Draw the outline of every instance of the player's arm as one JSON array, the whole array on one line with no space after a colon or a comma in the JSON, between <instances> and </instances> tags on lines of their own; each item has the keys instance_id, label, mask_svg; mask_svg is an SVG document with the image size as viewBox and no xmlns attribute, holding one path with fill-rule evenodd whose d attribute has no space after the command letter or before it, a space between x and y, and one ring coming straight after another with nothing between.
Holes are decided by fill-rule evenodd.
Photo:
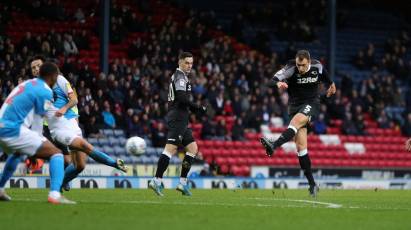
<instances>
[{"instance_id":1,"label":"player's arm","mask_svg":"<svg viewBox=\"0 0 411 230\"><path fill-rule=\"evenodd\" d=\"M186 86L187 82L182 78L176 78L178 79L174 82L176 90L175 95L175 101L180 104L186 106L187 106L191 109L190 110L198 112L206 112L206 107L204 106L197 105L196 103L191 100L191 96L189 92L186 91Z\"/></svg>"},{"instance_id":2,"label":"player's arm","mask_svg":"<svg viewBox=\"0 0 411 230\"><path fill-rule=\"evenodd\" d=\"M202 106L197 104L190 99L191 97L191 95L185 91L180 90L176 90L175 96L175 100L180 104L187 106L189 106L190 110L197 112L205 113L207 109L206 106Z\"/></svg>"},{"instance_id":3,"label":"player's arm","mask_svg":"<svg viewBox=\"0 0 411 230\"><path fill-rule=\"evenodd\" d=\"M335 84L330 78L327 70L326 69L322 69L322 71L320 71L321 80L325 85L326 83L326 87L328 87L327 92L327 97L329 97L334 94L335 94L336 90L336 88Z\"/></svg>"},{"instance_id":4,"label":"player's arm","mask_svg":"<svg viewBox=\"0 0 411 230\"><path fill-rule=\"evenodd\" d=\"M72 92L67 95L69 99L68 103L57 111L56 111L55 115L58 117L63 116L67 111L68 110L77 105L78 101L78 99L73 90Z\"/></svg>"},{"instance_id":5,"label":"player's arm","mask_svg":"<svg viewBox=\"0 0 411 230\"><path fill-rule=\"evenodd\" d=\"M181 90L177 90L175 96L175 98L176 102L180 104L185 106L189 106L191 110L191 108L195 108L198 106L194 102L190 100L190 95L186 92Z\"/></svg>"},{"instance_id":6,"label":"player's arm","mask_svg":"<svg viewBox=\"0 0 411 230\"><path fill-rule=\"evenodd\" d=\"M63 90L65 94L68 98L69 99L68 103L58 110L56 111L55 116L60 117L64 115L68 110L77 105L78 101L77 97L74 91L71 86L71 85L63 76L59 76L57 83L62 90Z\"/></svg>"},{"instance_id":7,"label":"player's arm","mask_svg":"<svg viewBox=\"0 0 411 230\"><path fill-rule=\"evenodd\" d=\"M285 80L292 76L295 70L295 64L289 62L286 66L277 72L275 74L271 82L270 81L270 86L275 86L281 89L286 89L288 88L288 84L285 82L283 81Z\"/></svg>"}]
</instances>

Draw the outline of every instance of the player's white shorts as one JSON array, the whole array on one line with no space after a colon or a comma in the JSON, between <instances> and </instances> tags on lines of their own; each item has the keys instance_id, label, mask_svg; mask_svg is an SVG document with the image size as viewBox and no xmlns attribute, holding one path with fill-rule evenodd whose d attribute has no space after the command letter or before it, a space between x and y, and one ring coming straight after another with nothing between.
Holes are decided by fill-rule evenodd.
<instances>
[{"instance_id":1,"label":"player's white shorts","mask_svg":"<svg viewBox=\"0 0 411 230\"><path fill-rule=\"evenodd\" d=\"M77 119L73 118L72 119L68 119L63 116L61 117L54 117L48 121L51 137L56 141L64 145L68 146L72 143L74 139L78 137L82 138L82 132L79 126Z\"/></svg>"},{"instance_id":2,"label":"player's white shorts","mask_svg":"<svg viewBox=\"0 0 411 230\"><path fill-rule=\"evenodd\" d=\"M16 153L16 152L30 156L35 155L37 151L47 139L43 136L37 132L33 131L26 127L23 124L20 128L20 135L17 137L0 137L0 144L3 149L4 153Z\"/></svg>"}]
</instances>

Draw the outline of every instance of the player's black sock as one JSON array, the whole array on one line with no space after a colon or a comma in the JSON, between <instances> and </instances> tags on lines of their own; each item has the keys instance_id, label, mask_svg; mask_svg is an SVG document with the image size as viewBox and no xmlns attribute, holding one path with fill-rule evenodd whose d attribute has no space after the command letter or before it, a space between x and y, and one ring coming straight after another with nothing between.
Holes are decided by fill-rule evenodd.
<instances>
[{"instance_id":1,"label":"player's black sock","mask_svg":"<svg viewBox=\"0 0 411 230\"><path fill-rule=\"evenodd\" d=\"M187 178L187 176L191 168L191 166L194 160L194 157L186 154L184 158L182 163L181 178Z\"/></svg>"},{"instance_id":2,"label":"player's black sock","mask_svg":"<svg viewBox=\"0 0 411 230\"><path fill-rule=\"evenodd\" d=\"M297 129L293 127L288 127L275 142L275 144L277 147L280 146L289 141L294 137L297 131Z\"/></svg>"},{"instance_id":3,"label":"player's black sock","mask_svg":"<svg viewBox=\"0 0 411 230\"><path fill-rule=\"evenodd\" d=\"M158 161L157 168L155 176L157 178L162 178L164 173L169 165L170 157L164 154L161 154Z\"/></svg>"},{"instance_id":4,"label":"player's black sock","mask_svg":"<svg viewBox=\"0 0 411 230\"><path fill-rule=\"evenodd\" d=\"M311 167L311 162L310 158L308 154L304 154L306 155L300 156L298 157L301 168L304 172L304 174L306 177L310 186L314 186L315 184L315 183L312 172Z\"/></svg>"}]
</instances>

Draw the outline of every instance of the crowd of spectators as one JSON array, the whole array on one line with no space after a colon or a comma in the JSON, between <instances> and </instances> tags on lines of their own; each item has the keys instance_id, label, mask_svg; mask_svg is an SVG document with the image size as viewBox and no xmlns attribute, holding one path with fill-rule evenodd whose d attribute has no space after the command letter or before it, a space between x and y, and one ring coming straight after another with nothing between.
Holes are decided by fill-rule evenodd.
<instances>
[{"instance_id":1,"label":"crowd of spectators","mask_svg":"<svg viewBox=\"0 0 411 230\"><path fill-rule=\"evenodd\" d=\"M317 34L316 27L325 25L326 19L326 1L307 1L303 2L292 0L293 1L274 2L270 1L248 2L242 2L239 10L234 13L230 25L226 27L230 34L240 41L245 42L268 56L272 50L270 43L273 39L283 41L306 42L312 42L317 40Z\"/></svg>"},{"instance_id":2,"label":"crowd of spectators","mask_svg":"<svg viewBox=\"0 0 411 230\"><path fill-rule=\"evenodd\" d=\"M411 96L410 91L411 63L410 56L406 54L410 47L410 39L409 34L405 29L397 37L389 38L385 44L376 44L380 46L384 45L384 55L378 54L374 44L370 42L365 49L361 49L353 60L353 65L360 70L367 70L372 73L367 79L359 83L354 83L350 76L342 76L341 89L331 100L323 100L327 105L314 123L314 133L327 133L327 128L331 125L331 118L342 120L341 133L355 135L367 135L367 128L364 113L370 114L372 119L376 121L379 128L390 128L401 129L406 122L408 115L411 111ZM272 49L270 44L272 40L315 42L316 36L316 28L325 24L326 1L319 1L314 3L290 1L286 4L262 3L244 3L243 7L233 17L229 30L235 37L252 45L265 54ZM278 54L278 61L283 62L293 56L296 50L292 42L283 53ZM337 16L337 23L339 27L344 26L346 19L346 13L342 9ZM278 10L279 5L286 10ZM253 39L246 40L247 35ZM270 29L274 24L276 29ZM402 131L407 134L406 128ZM315 15L315 17L308 16Z\"/></svg>"},{"instance_id":3,"label":"crowd of spectators","mask_svg":"<svg viewBox=\"0 0 411 230\"><path fill-rule=\"evenodd\" d=\"M375 50L375 45L371 43L364 49L359 51L355 58L353 63L358 69L371 71L371 75L355 86L350 78L346 76L343 79L343 83L341 88L346 90L342 94L350 100L356 111L356 107L360 107L362 111L369 112L380 128L389 128L402 129L404 135L409 135L410 131L406 127L409 122L408 117L411 117L411 93L410 95L411 60L406 55L411 46L409 35L407 31L402 31L398 37L389 38L384 45L384 52L380 60L378 59ZM353 122L347 115L346 120L350 127L356 127L353 129L347 128L347 133L364 134L365 130L361 129L363 120L358 120L356 112L351 112Z\"/></svg>"},{"instance_id":4,"label":"crowd of spectators","mask_svg":"<svg viewBox=\"0 0 411 230\"><path fill-rule=\"evenodd\" d=\"M59 0L35 0L31 1L16 1L18 2L10 1L5 1L6 3L19 8L20 9L27 9L28 14L34 19L42 19L56 21L76 21L84 23L87 17L91 17L98 14L98 7L99 0L85 1L80 4L82 7L74 10L70 8L66 8L67 2Z\"/></svg>"}]
</instances>

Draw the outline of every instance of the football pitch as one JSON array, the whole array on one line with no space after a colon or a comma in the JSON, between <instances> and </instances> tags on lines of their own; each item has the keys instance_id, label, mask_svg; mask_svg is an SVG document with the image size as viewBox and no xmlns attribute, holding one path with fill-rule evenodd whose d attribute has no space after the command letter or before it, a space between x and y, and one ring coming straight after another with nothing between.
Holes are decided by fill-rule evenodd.
<instances>
[{"instance_id":1,"label":"football pitch","mask_svg":"<svg viewBox=\"0 0 411 230\"><path fill-rule=\"evenodd\" d=\"M104 230L109 229L194 229L228 230L235 229L302 229L306 230L311 229L319 230L326 229L338 230L367 229L407 229L411 229L411 190L321 190L318 199L309 198L306 190L193 190L193 197L184 197L179 193L173 190L165 190L165 197L156 197L151 190L119 189L111 190L75 189L65 193L66 197L78 202L78 205L51 205L46 202L47 190L41 189L7 189L8 194L12 196L13 202L0 202L0 229L35 229L39 230L50 229L75 229L79 230L92 229Z\"/></svg>"}]
</instances>

